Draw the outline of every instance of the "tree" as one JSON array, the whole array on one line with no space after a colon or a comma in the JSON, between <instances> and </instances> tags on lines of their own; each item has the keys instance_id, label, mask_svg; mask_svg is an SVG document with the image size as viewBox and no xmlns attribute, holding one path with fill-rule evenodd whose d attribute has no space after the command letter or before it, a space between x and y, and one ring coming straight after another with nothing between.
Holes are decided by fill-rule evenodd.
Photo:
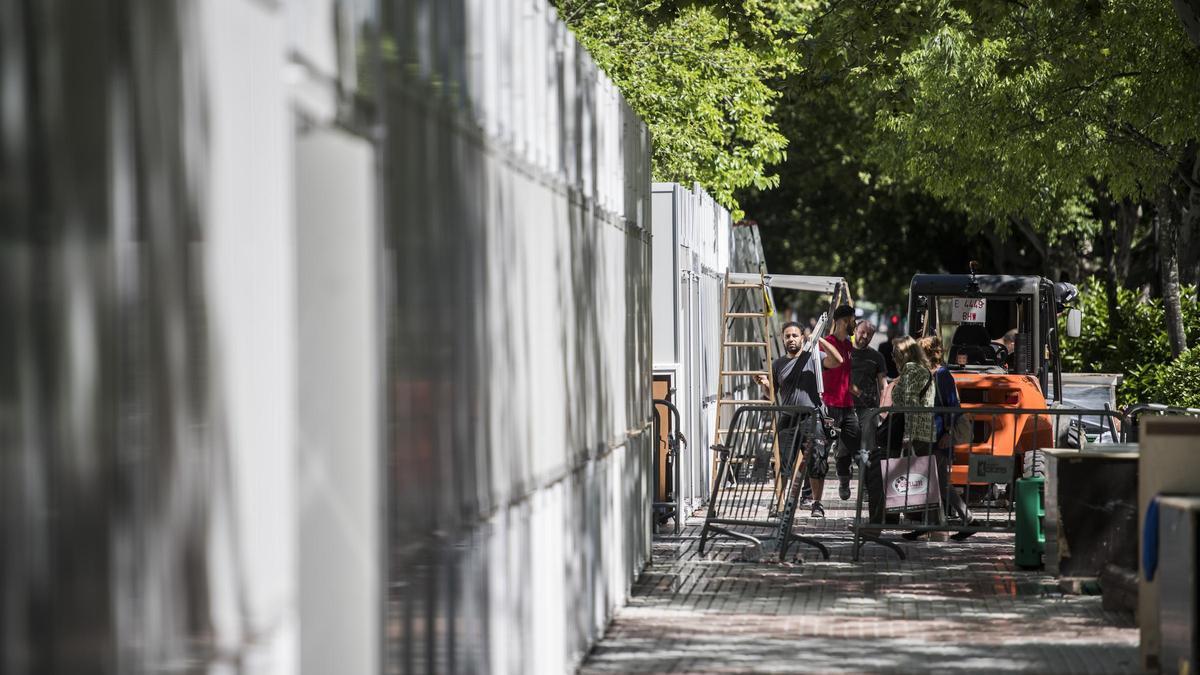
<instances>
[{"instance_id":1,"label":"tree","mask_svg":"<svg viewBox=\"0 0 1200 675\"><path fill-rule=\"evenodd\" d=\"M786 161L779 166L780 186L769 190L745 190L738 196L750 217L760 225L769 269L781 272L844 276L854 284L854 294L895 309L906 304L908 283L915 271L965 271L968 260L986 255L988 243L970 234L966 217L909 185L886 176L863 160L871 130L871 120L862 106L842 88L817 77L793 77L781 87L783 94L777 114L781 130L792 143Z\"/></svg>"},{"instance_id":2,"label":"tree","mask_svg":"<svg viewBox=\"0 0 1200 675\"><path fill-rule=\"evenodd\" d=\"M790 105L806 111L827 100L867 123L834 144L844 150L843 164L877 184L922 195L945 212L966 216L965 228L989 241L997 266L1012 272L1010 250L1032 252L1045 275L1087 274L1096 255L1128 260L1137 233L1145 231L1158 261L1156 286L1163 292L1174 354L1187 345L1177 329L1179 280L1194 282L1196 252L1195 219L1200 213L1195 146L1200 129L1200 62L1171 6L1127 0L1051 0L1041 3L938 0L848 3L831 0L814 7L798 39L802 68L789 75L788 89L801 94L784 98L779 118L788 119ZM850 201L845 210L870 210L872 202ZM804 125L786 132L792 140L807 133ZM1095 269L1121 272L1122 264L1099 264ZM797 199L812 201L810 184ZM877 239L896 235L886 229L875 233ZM1180 270L1178 254L1191 263ZM1147 218L1129 218L1140 209ZM793 176L785 166L785 183Z\"/></svg>"},{"instance_id":3,"label":"tree","mask_svg":"<svg viewBox=\"0 0 1200 675\"><path fill-rule=\"evenodd\" d=\"M763 189L778 185L778 177L769 170L783 159L787 141L771 118L779 94L768 83L794 68L795 58L781 26L796 19L784 3L767 3L750 0L703 2L670 2L558 0L558 10L585 47L651 129L654 147L653 169L656 180L701 184L721 203L741 217L734 191L750 186Z\"/></svg>"},{"instance_id":4,"label":"tree","mask_svg":"<svg viewBox=\"0 0 1200 675\"><path fill-rule=\"evenodd\" d=\"M1177 355L1186 347L1179 307L1178 233L1196 183L1195 139L1200 136L1200 62L1169 5L1114 0L1110 2L1048 2L993 10L982 21L968 9L956 10L903 55L895 75L875 81L882 95L894 103L876 118L877 138L871 155L885 170L907 176L932 194L1003 231L1025 222L1054 239L1072 231L1094 236L1096 223L1088 212L1100 182L1114 199L1153 202L1159 268L1172 354Z\"/></svg>"}]
</instances>

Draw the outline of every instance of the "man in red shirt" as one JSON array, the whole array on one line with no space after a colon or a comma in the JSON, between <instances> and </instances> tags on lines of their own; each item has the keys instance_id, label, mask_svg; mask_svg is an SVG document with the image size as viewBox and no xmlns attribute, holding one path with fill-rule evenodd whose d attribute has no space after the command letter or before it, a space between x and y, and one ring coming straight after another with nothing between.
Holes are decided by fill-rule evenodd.
<instances>
[{"instance_id":1,"label":"man in red shirt","mask_svg":"<svg viewBox=\"0 0 1200 675\"><path fill-rule=\"evenodd\" d=\"M842 357L842 362L838 367L823 370L823 401L839 432L836 455L836 465L839 478L839 497L843 500L849 500L852 461L859 448L861 437L860 424L855 410L851 389L851 362L854 348L850 338L855 325L855 310L848 305L841 305L833 312L833 326L827 342L835 347ZM814 502L812 510L812 517L824 517L824 510L821 502L827 466L822 469L817 462L815 468L820 475L812 475L813 480Z\"/></svg>"}]
</instances>

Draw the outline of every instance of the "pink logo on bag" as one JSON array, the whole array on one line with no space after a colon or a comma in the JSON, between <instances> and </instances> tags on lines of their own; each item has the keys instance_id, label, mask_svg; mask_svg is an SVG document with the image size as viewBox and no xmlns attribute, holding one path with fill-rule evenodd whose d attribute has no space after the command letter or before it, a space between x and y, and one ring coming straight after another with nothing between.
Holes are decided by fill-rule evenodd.
<instances>
[{"instance_id":1,"label":"pink logo on bag","mask_svg":"<svg viewBox=\"0 0 1200 675\"><path fill-rule=\"evenodd\" d=\"M927 493L929 489L929 482L926 476L914 473L907 473L894 478L891 485L891 492L898 495L922 495Z\"/></svg>"}]
</instances>

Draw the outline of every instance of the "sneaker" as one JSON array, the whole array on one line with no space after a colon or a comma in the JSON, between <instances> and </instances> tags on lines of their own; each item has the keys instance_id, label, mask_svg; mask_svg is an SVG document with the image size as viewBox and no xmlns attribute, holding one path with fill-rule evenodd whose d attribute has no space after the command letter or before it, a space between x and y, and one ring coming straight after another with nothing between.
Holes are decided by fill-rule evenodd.
<instances>
[{"instance_id":1,"label":"sneaker","mask_svg":"<svg viewBox=\"0 0 1200 675\"><path fill-rule=\"evenodd\" d=\"M814 501L812 507L811 513L811 517L816 518L825 518L825 512L823 507L820 501Z\"/></svg>"},{"instance_id":2,"label":"sneaker","mask_svg":"<svg viewBox=\"0 0 1200 675\"><path fill-rule=\"evenodd\" d=\"M839 492L838 493L841 500L849 500L851 496L850 477L846 476L840 478Z\"/></svg>"}]
</instances>

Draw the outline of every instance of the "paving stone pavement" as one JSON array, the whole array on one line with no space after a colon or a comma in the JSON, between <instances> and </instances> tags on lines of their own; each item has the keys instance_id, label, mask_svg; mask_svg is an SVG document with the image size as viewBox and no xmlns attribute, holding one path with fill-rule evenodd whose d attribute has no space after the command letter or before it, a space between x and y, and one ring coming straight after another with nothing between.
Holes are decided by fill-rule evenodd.
<instances>
[{"instance_id":1,"label":"paving stone pavement","mask_svg":"<svg viewBox=\"0 0 1200 675\"><path fill-rule=\"evenodd\" d=\"M868 544L859 563L852 562L851 503L825 500L828 518L814 521L805 509L796 519L797 532L823 541L832 551L827 562L814 549L798 545L805 561L777 563L777 556L759 556L751 546L720 537L701 554L697 551L704 514L692 518L680 536L662 536L655 540L652 561L633 587L630 602L616 616L581 668L582 673L701 672L705 673L882 672L907 673L941 672L1136 673L1138 669L1138 633L1131 614L1103 611L1100 596L1064 595L1051 575L1014 568L1012 535L985 534L964 541L902 542L909 559L902 561L888 549Z\"/></svg>"}]
</instances>

